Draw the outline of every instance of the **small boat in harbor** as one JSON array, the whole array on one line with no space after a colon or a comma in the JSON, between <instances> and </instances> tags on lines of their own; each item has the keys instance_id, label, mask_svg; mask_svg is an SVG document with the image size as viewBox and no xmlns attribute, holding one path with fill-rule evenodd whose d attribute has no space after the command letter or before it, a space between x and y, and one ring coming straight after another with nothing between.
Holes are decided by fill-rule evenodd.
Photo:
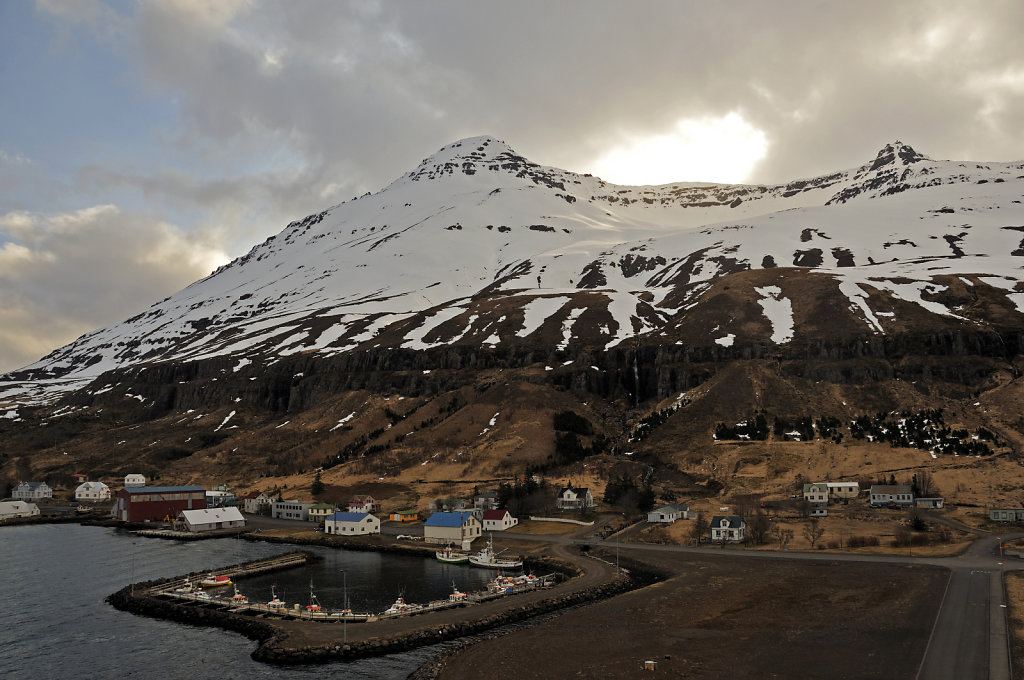
<instances>
[{"instance_id":1,"label":"small boat in harbor","mask_svg":"<svg viewBox=\"0 0 1024 680\"><path fill-rule=\"evenodd\" d=\"M305 606L305 609L310 615L323 613L323 608L319 602L313 590L313 585L311 581L310 586L310 600L309 604Z\"/></svg>"},{"instance_id":2,"label":"small boat in harbor","mask_svg":"<svg viewBox=\"0 0 1024 680\"><path fill-rule=\"evenodd\" d=\"M200 585L204 587L218 587L232 585L231 577L225 576L215 576L212 573L200 582Z\"/></svg>"},{"instance_id":3,"label":"small boat in harbor","mask_svg":"<svg viewBox=\"0 0 1024 680\"><path fill-rule=\"evenodd\" d=\"M499 558L500 553L495 553L493 546L493 537L488 539L488 544L476 554L469 557L469 563L473 565L487 568L502 569L521 568L523 564L522 560Z\"/></svg>"},{"instance_id":4,"label":"small boat in harbor","mask_svg":"<svg viewBox=\"0 0 1024 680\"><path fill-rule=\"evenodd\" d=\"M454 564L463 564L469 562L470 555L467 553L455 551L450 544L443 549L435 552L436 558L439 561L443 563Z\"/></svg>"},{"instance_id":5,"label":"small boat in harbor","mask_svg":"<svg viewBox=\"0 0 1024 680\"><path fill-rule=\"evenodd\" d=\"M238 591L237 585L234 585L234 594L230 598L231 603L234 605L248 605L249 603L248 597Z\"/></svg>"},{"instance_id":6,"label":"small boat in harbor","mask_svg":"<svg viewBox=\"0 0 1024 680\"><path fill-rule=\"evenodd\" d=\"M278 608L283 609L286 605L284 601L280 600L276 594L276 585L272 585L272 601L267 602L267 606L271 608L278 609Z\"/></svg>"},{"instance_id":7,"label":"small boat in harbor","mask_svg":"<svg viewBox=\"0 0 1024 680\"><path fill-rule=\"evenodd\" d=\"M183 582L181 586L175 588L173 592L177 594L190 594L195 591L195 587L190 578L186 578Z\"/></svg>"},{"instance_id":8,"label":"small boat in harbor","mask_svg":"<svg viewBox=\"0 0 1024 680\"><path fill-rule=\"evenodd\" d=\"M212 599L210 594L201 589L198 589L191 595L198 600L208 601Z\"/></svg>"},{"instance_id":9,"label":"small boat in harbor","mask_svg":"<svg viewBox=\"0 0 1024 680\"><path fill-rule=\"evenodd\" d=\"M449 596L449 602L456 603L463 603L468 601L468 597L467 593L463 592L458 589L456 585L453 580L452 587L453 585L453 592Z\"/></svg>"},{"instance_id":10,"label":"small boat in harbor","mask_svg":"<svg viewBox=\"0 0 1024 680\"><path fill-rule=\"evenodd\" d=\"M393 605L383 612L384 615L392 615L410 613L421 609L424 607L418 604L406 603L403 596L399 596Z\"/></svg>"}]
</instances>

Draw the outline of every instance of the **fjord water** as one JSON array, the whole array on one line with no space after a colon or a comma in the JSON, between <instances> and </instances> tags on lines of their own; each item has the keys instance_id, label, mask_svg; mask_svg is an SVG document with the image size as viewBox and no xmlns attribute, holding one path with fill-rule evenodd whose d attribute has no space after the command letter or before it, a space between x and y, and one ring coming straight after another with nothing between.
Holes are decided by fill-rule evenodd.
<instances>
[{"instance_id":1,"label":"fjord water","mask_svg":"<svg viewBox=\"0 0 1024 680\"><path fill-rule=\"evenodd\" d=\"M201 575L203 570L286 552L291 546L225 538L191 542L144 539L116 529L58 524L0 528L0 618L0 677L59 679L85 677L187 678L191 680L232 677L261 678L325 677L404 679L435 651L437 647L347 663L291 667L268 666L249 658L256 643L236 633L146 618L113 609L103 598L130 583L191 573ZM408 556L311 548L324 559L302 568L241 581L238 588L253 601L269 601L272 583L283 601L308 605L311 581L319 602L327 609L341 609L345 582L352 611L381 612L403 593L407 601L423 603L448 597L454 581L462 591L480 588L495 572Z\"/></svg>"}]
</instances>

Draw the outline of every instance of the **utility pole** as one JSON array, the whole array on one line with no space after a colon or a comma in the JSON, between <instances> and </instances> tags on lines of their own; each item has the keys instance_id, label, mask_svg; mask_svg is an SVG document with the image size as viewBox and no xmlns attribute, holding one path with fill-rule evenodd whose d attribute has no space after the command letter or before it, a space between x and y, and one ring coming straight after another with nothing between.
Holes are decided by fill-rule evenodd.
<instances>
[{"instance_id":1,"label":"utility pole","mask_svg":"<svg viewBox=\"0 0 1024 680\"><path fill-rule=\"evenodd\" d=\"M343 597L344 601L343 618L343 638L344 644L347 644L347 619L350 612L347 594L347 571L342 569L343 579Z\"/></svg>"}]
</instances>

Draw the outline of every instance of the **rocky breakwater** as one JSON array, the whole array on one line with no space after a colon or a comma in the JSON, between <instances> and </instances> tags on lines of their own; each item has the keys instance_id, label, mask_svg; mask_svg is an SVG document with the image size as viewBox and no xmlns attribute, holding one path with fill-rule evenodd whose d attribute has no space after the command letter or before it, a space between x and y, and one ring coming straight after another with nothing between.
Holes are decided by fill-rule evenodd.
<instances>
[{"instance_id":1,"label":"rocky breakwater","mask_svg":"<svg viewBox=\"0 0 1024 680\"><path fill-rule=\"evenodd\" d=\"M169 585L182 582L182 577L172 577L131 584L108 596L105 601L119 610L143 616L170 620L191 625L216 627L239 633L262 644L274 645L276 640L284 636L284 632L267 621L234 613L224 609L205 607L160 598L156 594ZM269 559L266 565L250 563L212 569L207 571L237 571L249 575L272 572L281 569L291 568L295 565L278 567L274 564L284 564L283 558L298 555L310 562L318 557L300 550Z\"/></svg>"},{"instance_id":2,"label":"rocky breakwater","mask_svg":"<svg viewBox=\"0 0 1024 680\"><path fill-rule=\"evenodd\" d=\"M390 636L373 637L344 644L339 641L319 646L288 646L287 640L279 637L265 639L251 656L255 659L274 664L300 664L342 661L401 652L416 648L469 637L517 624L529 625L530 620L545 614L603 599L653 583L664 576L637 564L635 569L623 572L609 581L589 587L556 593L547 598L517 605L516 596L511 596L507 601L507 605L498 611L477 617L473 616L472 607L464 609L466 620L433 625L428 622L429 615L424 615L423 626L412 631ZM576 574L582 574L582 570L575 565L553 558L544 557L534 560L530 567L556 568Z\"/></svg>"}]
</instances>

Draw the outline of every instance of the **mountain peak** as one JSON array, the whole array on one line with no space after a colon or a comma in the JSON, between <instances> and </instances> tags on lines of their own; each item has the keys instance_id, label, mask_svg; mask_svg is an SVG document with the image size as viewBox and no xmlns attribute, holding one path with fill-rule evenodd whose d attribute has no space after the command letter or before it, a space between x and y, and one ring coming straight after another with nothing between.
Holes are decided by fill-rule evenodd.
<instances>
[{"instance_id":1,"label":"mountain peak","mask_svg":"<svg viewBox=\"0 0 1024 680\"><path fill-rule=\"evenodd\" d=\"M421 167L441 165L448 163L471 162L483 162L492 161L503 156L515 156L516 154L510 146L501 140L489 135L484 135L461 139L443 147L435 153L421 162Z\"/></svg>"},{"instance_id":2,"label":"mountain peak","mask_svg":"<svg viewBox=\"0 0 1024 680\"><path fill-rule=\"evenodd\" d=\"M899 164L906 165L928 159L927 157L919 153L909 145L905 144L899 140L894 141L886 144L878 153L870 168L871 170L875 170L885 166L895 164L899 161Z\"/></svg>"}]
</instances>

